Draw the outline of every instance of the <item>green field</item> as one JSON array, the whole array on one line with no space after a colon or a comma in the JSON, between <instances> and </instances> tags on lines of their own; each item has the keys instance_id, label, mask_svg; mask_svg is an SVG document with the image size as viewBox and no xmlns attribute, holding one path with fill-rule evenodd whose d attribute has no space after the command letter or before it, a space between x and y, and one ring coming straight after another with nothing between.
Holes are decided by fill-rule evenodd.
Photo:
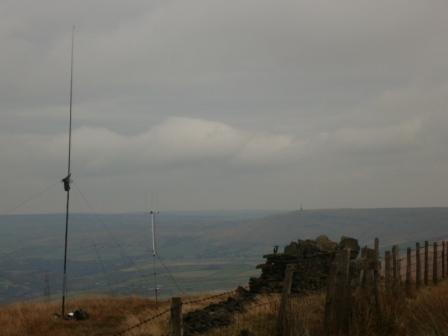
<instances>
[{"instance_id":1,"label":"green field","mask_svg":"<svg viewBox=\"0 0 448 336\"><path fill-rule=\"evenodd\" d=\"M324 234L337 241L342 235L358 237L362 245L372 243L374 237L379 237L382 249L393 244L400 244L404 247L418 239L438 240L448 237L448 208L417 208L413 209L364 209L314 210L267 215L263 212L223 213L166 213L158 219L158 251L166 268L157 259L156 270L161 295L170 296L180 292L193 293L228 289L247 284L249 278L257 274L256 265L262 262L262 255L271 252L274 245L284 246L292 240L311 238ZM143 214L101 215L74 214L70 223L69 239L68 288L72 296L86 293L105 293L117 295L153 295L154 281L150 233L147 217ZM64 215L18 215L14 216L0 216L0 303L43 296L46 287L45 276L49 279L50 293L54 295L60 294L62 268L64 225Z\"/></svg>"}]
</instances>

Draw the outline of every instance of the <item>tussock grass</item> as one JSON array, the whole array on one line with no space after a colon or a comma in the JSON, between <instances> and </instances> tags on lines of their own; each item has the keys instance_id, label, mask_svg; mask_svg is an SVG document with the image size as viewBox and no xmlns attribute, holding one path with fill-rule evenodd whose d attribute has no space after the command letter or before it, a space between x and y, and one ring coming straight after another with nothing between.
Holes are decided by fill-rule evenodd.
<instances>
[{"instance_id":1,"label":"tussock grass","mask_svg":"<svg viewBox=\"0 0 448 336\"><path fill-rule=\"evenodd\" d=\"M442 282L437 286L424 289L415 294L413 298L409 299L402 293L394 295L390 293L382 293L382 313L380 317L375 313L374 306L359 300L353 311L350 336L448 336L448 282ZM296 297L292 298L288 308L288 317L286 321L291 332L290 336L320 336L325 335L324 324L325 294L316 294L303 297ZM276 326L278 307L278 298L267 297L263 298L272 300L272 304L262 308L249 309L244 313L237 315L232 325L222 329L210 331L206 336L240 336L242 331L247 331L249 336L271 336L276 334Z\"/></svg>"},{"instance_id":2,"label":"tussock grass","mask_svg":"<svg viewBox=\"0 0 448 336\"><path fill-rule=\"evenodd\" d=\"M90 317L87 321L65 321L55 318L54 314L60 312L60 301L49 302L39 301L30 301L0 306L0 336L69 336L87 335L92 336L99 335L106 336L135 325L147 318L170 308L169 300L159 302L157 306L153 300L139 297L123 297L91 296L69 300L67 306L67 311L72 311L81 308L89 313ZM127 333L126 336L161 335L168 332L169 313ZM201 308L208 304L226 299L226 295L218 298L184 306L184 312ZM184 297L183 301L206 299L210 294Z\"/></svg>"},{"instance_id":3,"label":"tussock grass","mask_svg":"<svg viewBox=\"0 0 448 336\"><path fill-rule=\"evenodd\" d=\"M250 335L265 336L271 336L276 334L278 310L279 310L280 299L279 295L266 295L259 298L252 304L247 307L245 311L239 314L235 315L234 323L227 327L209 331L206 336L240 336L242 332L246 332ZM322 324L324 313L325 296L322 294L315 294L313 295L292 297L286 309L286 317L285 322L293 333L291 336L300 336L323 335L323 328Z\"/></svg>"},{"instance_id":4,"label":"tussock grass","mask_svg":"<svg viewBox=\"0 0 448 336\"><path fill-rule=\"evenodd\" d=\"M0 307L0 336L31 336L44 335L53 336L109 335L132 326L149 317L169 308L169 301L160 302L157 308L153 300L135 297L97 297L78 298L69 302L68 311L81 308L90 313L90 319L85 321L62 321L52 316L60 310L59 302L24 302ZM359 305L354 310L351 336L448 336L448 282L442 282L437 286L424 289L419 292L411 299L406 299L404 295L396 296L383 294L383 314L379 320L371 305ZM279 303L279 295L264 295L246 307L245 311L239 313L234 316L234 322L229 326L208 331L205 336L239 336L246 331L249 336L271 336L276 334L276 326ZM292 297L287 308L287 318L285 322L290 328L292 336L320 336L325 335L323 323L324 317L325 294L314 294L300 297ZM168 331L169 313L160 318L126 334L130 336L156 335L165 335ZM213 300L206 300L197 304L184 306L184 312L200 308L217 301L224 300L225 296ZM206 295L184 298L184 301L195 299L206 298Z\"/></svg>"},{"instance_id":5,"label":"tussock grass","mask_svg":"<svg viewBox=\"0 0 448 336\"><path fill-rule=\"evenodd\" d=\"M406 327L406 335L415 336L448 336L448 283L443 283L442 285L428 288L420 292L417 298L410 303L403 323Z\"/></svg>"},{"instance_id":6,"label":"tussock grass","mask_svg":"<svg viewBox=\"0 0 448 336\"><path fill-rule=\"evenodd\" d=\"M119 298L111 297L90 297L70 301L68 307L68 311L81 308L87 311L91 317L85 321L65 321L55 318L54 314L60 311L60 302L37 302L33 301L13 304L1 307L0 312L1 336L18 336L49 335L62 336L108 334L131 325L137 322L144 317L155 313L157 309L153 301L146 299L134 297ZM159 307L160 310L163 306L168 307L168 303L164 302Z\"/></svg>"}]
</instances>

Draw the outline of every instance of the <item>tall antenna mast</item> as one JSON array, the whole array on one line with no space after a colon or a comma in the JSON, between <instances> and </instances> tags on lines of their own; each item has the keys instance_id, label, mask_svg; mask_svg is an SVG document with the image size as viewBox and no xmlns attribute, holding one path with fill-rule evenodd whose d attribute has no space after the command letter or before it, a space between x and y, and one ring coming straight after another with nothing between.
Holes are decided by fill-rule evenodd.
<instances>
[{"instance_id":1,"label":"tall antenna mast","mask_svg":"<svg viewBox=\"0 0 448 336\"><path fill-rule=\"evenodd\" d=\"M152 244L153 264L154 288L154 294L156 305L158 302L158 287L157 280L156 263L157 251L156 234L156 230L155 215L159 213L159 212L155 210L151 210L149 213L151 218L152 239Z\"/></svg>"},{"instance_id":2,"label":"tall antenna mast","mask_svg":"<svg viewBox=\"0 0 448 336\"><path fill-rule=\"evenodd\" d=\"M71 178L71 146L72 124L72 109L73 87L73 76L74 54L74 39L75 27L74 25L72 30L71 49L71 53L70 76L70 87L69 110L69 125L68 148L68 157L67 176L64 178L62 180L66 194L66 205L65 228L65 234L64 257L63 275L62 288L62 294L61 317L65 319L65 302L67 286L67 256L68 234L69 217L70 203L70 186L72 181Z\"/></svg>"}]
</instances>

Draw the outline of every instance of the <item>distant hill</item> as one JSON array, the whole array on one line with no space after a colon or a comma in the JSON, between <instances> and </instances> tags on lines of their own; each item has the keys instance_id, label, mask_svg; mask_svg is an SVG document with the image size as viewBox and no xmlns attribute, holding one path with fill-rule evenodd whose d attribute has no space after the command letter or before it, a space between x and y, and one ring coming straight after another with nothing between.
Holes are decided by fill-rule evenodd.
<instances>
[{"instance_id":1,"label":"distant hill","mask_svg":"<svg viewBox=\"0 0 448 336\"><path fill-rule=\"evenodd\" d=\"M235 242L246 242L250 244L254 243L258 245L271 246L275 244L282 246L294 239L314 238L319 235L326 234L332 239L337 240L343 235L351 236L359 239L362 244L369 244L376 237L380 238L381 245L385 247L395 244L406 245L424 237L430 240L448 238L448 208L391 208L389 209L347 209L325 210L307 210L278 214L259 219L250 220L239 223L237 227L228 232L222 232L222 236Z\"/></svg>"},{"instance_id":2,"label":"distant hill","mask_svg":"<svg viewBox=\"0 0 448 336\"><path fill-rule=\"evenodd\" d=\"M260 262L262 255L272 250L273 245L284 246L293 240L311 238L324 234L337 241L343 234L359 238L362 244L371 243L374 237L379 237L382 246L398 243L404 247L418 239L438 240L448 237L448 208L404 208L400 209L360 209L312 210L278 213L268 211L161 213L157 219L159 236L159 252L168 268L158 264L157 271L160 277L161 293L168 296L179 291L168 269L184 290L190 292L233 288L239 284L245 284L249 276L257 274L254 266ZM69 283L71 294L90 292L151 295L152 279L152 257L150 251L150 231L147 214L139 213L106 215L86 214L74 214L70 223L69 265ZM63 250L64 215L50 214L46 215L28 215L0 216L0 303L41 296L45 291L47 276L52 294L59 293L60 287Z\"/></svg>"}]
</instances>

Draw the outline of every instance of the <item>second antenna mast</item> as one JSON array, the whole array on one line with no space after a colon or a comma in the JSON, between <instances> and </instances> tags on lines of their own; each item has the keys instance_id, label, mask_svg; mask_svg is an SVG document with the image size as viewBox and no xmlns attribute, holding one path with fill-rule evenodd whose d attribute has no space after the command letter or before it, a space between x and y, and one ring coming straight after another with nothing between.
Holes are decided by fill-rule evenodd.
<instances>
[{"instance_id":1,"label":"second antenna mast","mask_svg":"<svg viewBox=\"0 0 448 336\"><path fill-rule=\"evenodd\" d=\"M157 250L156 229L156 222L155 217L159 212L155 210L150 210L149 214L150 216L151 223L152 239L152 248L153 266L154 288L154 296L156 304L158 303L158 288L157 277L156 266Z\"/></svg>"}]
</instances>

